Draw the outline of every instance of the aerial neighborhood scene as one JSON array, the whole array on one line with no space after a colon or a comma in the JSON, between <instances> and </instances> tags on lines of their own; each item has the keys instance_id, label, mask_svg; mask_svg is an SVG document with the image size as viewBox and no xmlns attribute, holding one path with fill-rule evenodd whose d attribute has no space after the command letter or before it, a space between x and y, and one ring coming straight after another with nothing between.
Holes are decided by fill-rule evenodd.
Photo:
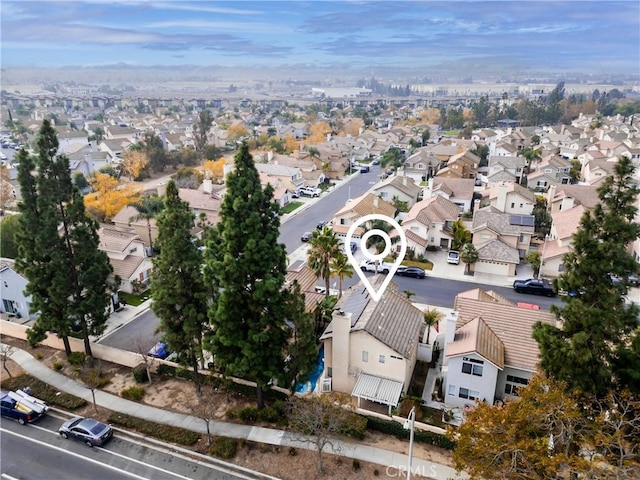
<instances>
[{"instance_id":1,"label":"aerial neighborhood scene","mask_svg":"<svg viewBox=\"0 0 640 480\"><path fill-rule=\"evenodd\" d=\"M3 0L0 93L0 249L1 473L2 478L333 479L640 479L640 4L634 1L590 2L294 2L108 2L104 1L24 2Z\"/></svg>"}]
</instances>

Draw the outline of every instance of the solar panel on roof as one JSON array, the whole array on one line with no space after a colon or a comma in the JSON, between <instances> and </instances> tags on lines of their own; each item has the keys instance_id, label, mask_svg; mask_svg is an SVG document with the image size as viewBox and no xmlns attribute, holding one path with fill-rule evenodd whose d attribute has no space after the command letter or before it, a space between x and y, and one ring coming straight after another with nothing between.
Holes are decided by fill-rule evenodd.
<instances>
[{"instance_id":1,"label":"solar panel on roof","mask_svg":"<svg viewBox=\"0 0 640 480\"><path fill-rule=\"evenodd\" d=\"M535 226L535 217L531 215L510 215L510 225L529 226Z\"/></svg>"}]
</instances>

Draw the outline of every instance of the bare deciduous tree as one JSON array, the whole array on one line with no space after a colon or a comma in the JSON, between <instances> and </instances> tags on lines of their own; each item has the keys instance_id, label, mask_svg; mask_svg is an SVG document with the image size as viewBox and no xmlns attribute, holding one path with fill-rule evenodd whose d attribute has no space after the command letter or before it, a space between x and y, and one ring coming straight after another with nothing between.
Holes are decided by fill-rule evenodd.
<instances>
[{"instance_id":1,"label":"bare deciduous tree","mask_svg":"<svg viewBox=\"0 0 640 480\"><path fill-rule=\"evenodd\" d=\"M14 350L14 346L3 344L0 347L0 360L5 371L6 371L11 379L12 375L7 366L7 362L11 355Z\"/></svg>"},{"instance_id":2,"label":"bare deciduous tree","mask_svg":"<svg viewBox=\"0 0 640 480\"><path fill-rule=\"evenodd\" d=\"M210 424L215 418L218 407L217 403L214 398L218 392L216 387L210 382L205 382L196 390L197 392L196 396L191 397L190 404L192 414L205 422L207 431L207 445L211 445L211 439Z\"/></svg>"},{"instance_id":3,"label":"bare deciduous tree","mask_svg":"<svg viewBox=\"0 0 640 480\"><path fill-rule=\"evenodd\" d=\"M323 465L322 452L327 445L332 446L334 451L339 449L338 445L334 443L334 437L343 431L348 422L348 412L339 406L332 403L328 396L314 396L309 398L293 398L288 404L288 415L290 428L297 434L296 439L303 442L312 443L316 448L318 453L317 464L317 473L323 473Z\"/></svg>"}]
</instances>

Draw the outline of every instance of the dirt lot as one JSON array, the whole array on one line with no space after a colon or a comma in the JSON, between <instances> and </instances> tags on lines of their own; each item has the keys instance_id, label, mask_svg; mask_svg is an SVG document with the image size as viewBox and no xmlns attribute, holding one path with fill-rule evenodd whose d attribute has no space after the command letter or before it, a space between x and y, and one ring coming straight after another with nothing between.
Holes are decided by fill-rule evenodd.
<instances>
[{"instance_id":1,"label":"dirt lot","mask_svg":"<svg viewBox=\"0 0 640 480\"><path fill-rule=\"evenodd\" d=\"M359 468L355 468L354 463L351 459L333 455L323 454L325 475L316 474L317 452L297 449L293 458L288 448L240 442L238 453L230 462L286 480L297 480L303 476L310 480L323 478L340 479L368 480L372 478L398 478L398 472L391 469L387 475L385 466L359 461ZM155 376L152 385L145 385L146 391L142 402L156 407L191 414L190 404L196 396L193 384L185 380ZM67 364L64 352L40 346L35 349L30 348L25 342L7 337L2 337L3 343L14 345L29 352L52 369L55 361L63 365L61 373L72 376L74 368ZM131 386L137 386L129 368L102 361L103 372L112 378L103 390L118 395L122 390ZM237 409L247 406L255 406L255 400L227 394L220 392L213 399L217 406L216 417L222 421L229 421L225 416L228 409ZM375 432L367 432L364 443L384 449L406 454L408 453L408 442ZM451 454L445 450L414 443L414 458L420 458L451 466ZM89 416L106 421L110 411L99 407L97 414L93 405L90 404L73 413L80 415ZM24 373L18 365L10 360L5 364L14 377ZM206 452L206 435L193 449ZM0 382L7 377L7 372L1 368Z\"/></svg>"}]
</instances>

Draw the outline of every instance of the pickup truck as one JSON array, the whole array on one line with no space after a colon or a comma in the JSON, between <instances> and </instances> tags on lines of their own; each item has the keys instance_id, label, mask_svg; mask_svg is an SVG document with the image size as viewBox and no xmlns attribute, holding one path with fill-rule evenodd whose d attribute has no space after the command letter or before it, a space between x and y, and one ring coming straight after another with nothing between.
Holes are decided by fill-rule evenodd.
<instances>
[{"instance_id":1,"label":"pickup truck","mask_svg":"<svg viewBox=\"0 0 640 480\"><path fill-rule=\"evenodd\" d=\"M385 274L389 272L393 266L393 264L385 262L377 262L373 260L364 260L360 263L360 267L362 271L367 271L372 272L383 273Z\"/></svg>"},{"instance_id":2,"label":"pickup truck","mask_svg":"<svg viewBox=\"0 0 640 480\"><path fill-rule=\"evenodd\" d=\"M0 405L1 415L6 417L15 419L22 425L40 418L46 414L48 407L43 401L29 395L20 389L16 391L4 391L0 392Z\"/></svg>"},{"instance_id":3,"label":"pickup truck","mask_svg":"<svg viewBox=\"0 0 640 480\"><path fill-rule=\"evenodd\" d=\"M321 190L317 188L312 187L308 187L304 186L306 187L301 187L299 190L300 194L313 197L317 197L321 194Z\"/></svg>"},{"instance_id":4,"label":"pickup truck","mask_svg":"<svg viewBox=\"0 0 640 480\"><path fill-rule=\"evenodd\" d=\"M513 284L513 288L516 292L521 293L540 295L551 297L556 295L552 284L546 281L539 279L532 279L520 280L515 280Z\"/></svg>"}]
</instances>

